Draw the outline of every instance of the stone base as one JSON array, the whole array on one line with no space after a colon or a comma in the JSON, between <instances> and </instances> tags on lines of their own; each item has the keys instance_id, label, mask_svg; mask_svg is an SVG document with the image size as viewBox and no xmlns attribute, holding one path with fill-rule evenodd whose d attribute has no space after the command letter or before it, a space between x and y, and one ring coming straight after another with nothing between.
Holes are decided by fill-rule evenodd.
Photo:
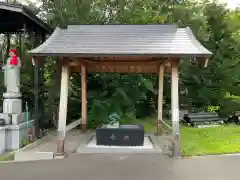
<instances>
[{"instance_id":1,"label":"stone base","mask_svg":"<svg viewBox=\"0 0 240 180\"><path fill-rule=\"evenodd\" d=\"M4 99L3 104L3 114L18 114L22 113L22 100L20 99Z\"/></svg>"},{"instance_id":2,"label":"stone base","mask_svg":"<svg viewBox=\"0 0 240 180\"><path fill-rule=\"evenodd\" d=\"M10 124L14 125L18 125L25 122L26 120L26 112L24 112L20 114L12 114L12 123ZM29 112L29 117L31 117L30 114Z\"/></svg>"},{"instance_id":3,"label":"stone base","mask_svg":"<svg viewBox=\"0 0 240 180\"><path fill-rule=\"evenodd\" d=\"M0 119L4 120L5 124L4 122L4 125L8 125L11 124L11 119L9 115L0 113Z\"/></svg>"},{"instance_id":4,"label":"stone base","mask_svg":"<svg viewBox=\"0 0 240 180\"><path fill-rule=\"evenodd\" d=\"M20 149L23 143L28 142L28 130L27 123L25 122L23 123L18 124L20 125L8 125L1 127L0 128L0 153L2 152L16 150ZM34 130L34 126L35 120L31 120L30 122L29 120L29 127L31 127L32 126Z\"/></svg>"},{"instance_id":5,"label":"stone base","mask_svg":"<svg viewBox=\"0 0 240 180\"><path fill-rule=\"evenodd\" d=\"M119 154L126 153L131 153L142 154L149 153L160 154L163 152L159 141L157 137L153 135L148 135L144 137L144 142L143 146L102 146L97 145L96 140L96 136L91 137L91 139L87 139L79 145L80 146L76 149L76 153L84 154L95 153L99 154L100 153L115 153Z\"/></svg>"},{"instance_id":6,"label":"stone base","mask_svg":"<svg viewBox=\"0 0 240 180\"><path fill-rule=\"evenodd\" d=\"M22 93L21 95L19 88L17 92L9 92L3 93L3 98L6 99L20 99L22 97Z\"/></svg>"},{"instance_id":7,"label":"stone base","mask_svg":"<svg viewBox=\"0 0 240 180\"><path fill-rule=\"evenodd\" d=\"M4 153L6 151L5 138L5 134L6 130L5 132L5 127L0 127L0 154Z\"/></svg>"},{"instance_id":8,"label":"stone base","mask_svg":"<svg viewBox=\"0 0 240 180\"><path fill-rule=\"evenodd\" d=\"M68 156L68 155L65 151L64 153L60 153L59 155L59 153L55 153L54 155L54 159L62 159Z\"/></svg>"},{"instance_id":9,"label":"stone base","mask_svg":"<svg viewBox=\"0 0 240 180\"><path fill-rule=\"evenodd\" d=\"M102 145L97 145L97 142L96 137L94 137L90 140L86 146L88 148L105 148L120 149L144 149L142 150L146 149L145 150L151 149L155 149L151 140L150 137L146 136L144 138L144 142L142 146L112 146L106 145L108 146Z\"/></svg>"}]
</instances>

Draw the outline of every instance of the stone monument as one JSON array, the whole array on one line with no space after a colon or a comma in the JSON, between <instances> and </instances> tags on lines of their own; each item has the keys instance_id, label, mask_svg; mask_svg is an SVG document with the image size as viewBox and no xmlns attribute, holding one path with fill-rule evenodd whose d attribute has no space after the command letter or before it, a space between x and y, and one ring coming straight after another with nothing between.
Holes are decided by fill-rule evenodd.
<instances>
[{"instance_id":1,"label":"stone monument","mask_svg":"<svg viewBox=\"0 0 240 180\"><path fill-rule=\"evenodd\" d=\"M4 71L4 81L6 89L6 91L3 95L4 100L3 103L3 114L11 115L14 114L18 114L22 113L22 102L21 97L22 95L20 91L20 72L21 64L20 59L21 58L17 57L17 53L15 49L11 49L9 53L9 57L5 66L3 67ZM10 122L9 121L5 121L6 124L10 124Z\"/></svg>"},{"instance_id":2,"label":"stone monument","mask_svg":"<svg viewBox=\"0 0 240 180\"><path fill-rule=\"evenodd\" d=\"M28 128L34 124L34 119L26 123L26 113L22 113L22 101L21 99L22 95L20 91L20 77L21 59L17 56L17 52L14 48L9 51L9 57L6 63L3 67L4 75L4 83L7 91L3 95L3 113L0 114L0 153L6 151L19 149L21 145L21 141L28 139Z\"/></svg>"}]
</instances>

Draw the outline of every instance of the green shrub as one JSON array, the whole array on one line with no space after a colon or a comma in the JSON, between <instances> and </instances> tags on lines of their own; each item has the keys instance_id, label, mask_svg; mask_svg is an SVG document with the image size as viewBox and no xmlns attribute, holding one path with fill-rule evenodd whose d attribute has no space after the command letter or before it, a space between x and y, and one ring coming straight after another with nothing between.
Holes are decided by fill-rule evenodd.
<instances>
[{"instance_id":1,"label":"green shrub","mask_svg":"<svg viewBox=\"0 0 240 180\"><path fill-rule=\"evenodd\" d=\"M208 106L207 109L208 112L218 112L220 110L220 106Z\"/></svg>"},{"instance_id":2,"label":"green shrub","mask_svg":"<svg viewBox=\"0 0 240 180\"><path fill-rule=\"evenodd\" d=\"M227 94L221 102L219 114L220 116L225 117L232 115L235 111L239 111L240 109L240 96L236 96L228 94Z\"/></svg>"}]
</instances>

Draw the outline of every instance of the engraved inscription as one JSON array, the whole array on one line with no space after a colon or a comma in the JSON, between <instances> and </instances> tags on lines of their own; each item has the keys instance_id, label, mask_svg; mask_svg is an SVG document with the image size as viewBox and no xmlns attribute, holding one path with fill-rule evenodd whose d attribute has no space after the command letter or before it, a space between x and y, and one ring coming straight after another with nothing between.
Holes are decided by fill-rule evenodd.
<instances>
[{"instance_id":1,"label":"engraved inscription","mask_svg":"<svg viewBox=\"0 0 240 180\"><path fill-rule=\"evenodd\" d=\"M125 135L124 138L125 142L126 141L130 139L129 136Z\"/></svg>"},{"instance_id":2,"label":"engraved inscription","mask_svg":"<svg viewBox=\"0 0 240 180\"><path fill-rule=\"evenodd\" d=\"M114 140L116 139L116 137L113 133L109 138L109 139Z\"/></svg>"}]
</instances>

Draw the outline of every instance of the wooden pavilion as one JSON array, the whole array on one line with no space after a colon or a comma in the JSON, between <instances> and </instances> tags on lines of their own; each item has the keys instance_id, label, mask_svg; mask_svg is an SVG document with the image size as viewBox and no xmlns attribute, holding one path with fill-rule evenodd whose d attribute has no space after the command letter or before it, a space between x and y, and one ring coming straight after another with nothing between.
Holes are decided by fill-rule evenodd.
<instances>
[{"instance_id":1,"label":"wooden pavilion","mask_svg":"<svg viewBox=\"0 0 240 180\"><path fill-rule=\"evenodd\" d=\"M87 122L87 91L86 80L87 72L107 72L130 73L143 73L159 75L158 113L157 126L157 131L160 131L161 124L163 117L163 107L162 103L163 97L163 82L164 72L171 72L171 114L174 142L174 156L180 156L179 152L180 148L179 143L179 106L178 79L179 72L178 69L181 58L186 57L194 58L204 65L212 53L206 49L197 41L190 28L178 28L174 25L69 25L67 29L61 29L57 28L51 36L41 45L37 48L30 51L33 57L35 63L42 60L43 57L50 56L56 56L62 65L61 80L61 87L59 109L58 134L58 140L57 153L64 153L64 143L66 131L67 105L68 101L68 86L70 73L74 72L81 73L82 81L82 112L81 127L83 132L86 132Z\"/></svg>"}]
</instances>

